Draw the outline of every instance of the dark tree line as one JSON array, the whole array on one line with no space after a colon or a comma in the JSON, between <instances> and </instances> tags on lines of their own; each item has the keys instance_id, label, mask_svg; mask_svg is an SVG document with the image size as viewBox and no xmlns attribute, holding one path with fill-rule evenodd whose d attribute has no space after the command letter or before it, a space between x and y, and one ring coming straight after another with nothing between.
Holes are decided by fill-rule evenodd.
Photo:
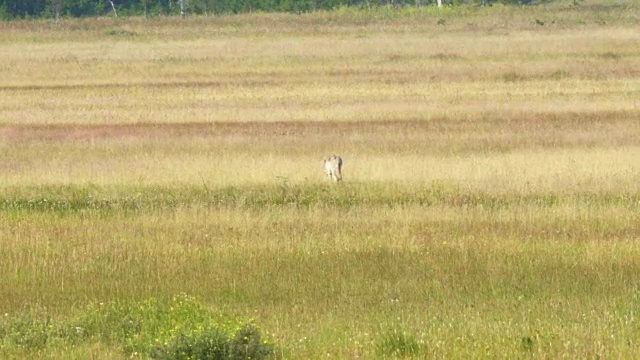
<instances>
[{"instance_id":1,"label":"dark tree line","mask_svg":"<svg viewBox=\"0 0 640 360\"><path fill-rule=\"evenodd\" d=\"M24 18L54 18L58 16L73 17L87 17L104 15L111 13L122 15L180 15L182 11L187 14L224 14L263 11L261 12L305 12L324 9L331 9L343 6L368 6L392 4L397 5L434 5L437 0L0 0L0 20L4 20ZM493 3L524 4L535 2L537 0L443 0L444 5L455 5L468 4L489 5Z\"/></svg>"}]
</instances>

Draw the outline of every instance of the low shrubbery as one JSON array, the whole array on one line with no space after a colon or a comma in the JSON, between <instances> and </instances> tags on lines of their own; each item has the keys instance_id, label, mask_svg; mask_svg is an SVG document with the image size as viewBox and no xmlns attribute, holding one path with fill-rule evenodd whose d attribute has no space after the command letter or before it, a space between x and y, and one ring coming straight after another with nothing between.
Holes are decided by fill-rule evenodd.
<instances>
[{"instance_id":1,"label":"low shrubbery","mask_svg":"<svg viewBox=\"0 0 640 360\"><path fill-rule=\"evenodd\" d=\"M5 314L0 325L0 352L17 353L15 352L37 353L50 348L72 347L99 342L119 348L129 356L143 355L156 359L260 359L267 357L272 351L272 346L261 334L257 326L251 321L242 321L210 312L189 295L178 295L169 300L152 298L141 302L130 302L98 303L92 304L72 318L56 320L44 310L26 310L18 314Z\"/></svg>"}]
</instances>

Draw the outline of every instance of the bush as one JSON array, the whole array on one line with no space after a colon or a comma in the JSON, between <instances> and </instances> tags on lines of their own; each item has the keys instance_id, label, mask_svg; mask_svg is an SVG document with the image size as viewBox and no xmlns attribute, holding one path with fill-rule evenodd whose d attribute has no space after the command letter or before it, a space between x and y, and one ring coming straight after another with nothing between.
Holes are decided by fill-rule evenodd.
<instances>
[{"instance_id":1,"label":"bush","mask_svg":"<svg viewBox=\"0 0 640 360\"><path fill-rule=\"evenodd\" d=\"M247 358L258 359L263 358L270 353L270 344L262 339L256 326L251 322L243 322L220 315L214 314L207 310L191 296L181 294L168 301L150 299L140 303L124 303L108 305L92 309L87 317L82 321L89 331L92 327L103 340L119 342L128 354L141 353L157 359L243 359ZM250 346L244 346L246 356L242 356L240 349L243 342Z\"/></svg>"},{"instance_id":2,"label":"bush","mask_svg":"<svg viewBox=\"0 0 640 360\"><path fill-rule=\"evenodd\" d=\"M182 331L165 343L160 342L152 349L150 356L154 359L164 360L187 359L264 359L271 353L271 345L266 341L261 339L258 329L252 323L246 323L230 336L222 329L218 327L210 327L202 329Z\"/></svg>"},{"instance_id":3,"label":"bush","mask_svg":"<svg viewBox=\"0 0 640 360\"><path fill-rule=\"evenodd\" d=\"M5 315L0 322L0 349L19 349L34 353L61 345L74 347L79 345L99 342L123 349L127 355L146 355L155 359L263 359L272 353L272 345L263 339L257 326L250 321L241 321L208 311L192 297L182 294L169 299L161 299L153 298L140 302L123 301L110 303L97 303L91 304L74 318L54 322L48 313L40 311L24 311L12 316Z\"/></svg>"}]
</instances>

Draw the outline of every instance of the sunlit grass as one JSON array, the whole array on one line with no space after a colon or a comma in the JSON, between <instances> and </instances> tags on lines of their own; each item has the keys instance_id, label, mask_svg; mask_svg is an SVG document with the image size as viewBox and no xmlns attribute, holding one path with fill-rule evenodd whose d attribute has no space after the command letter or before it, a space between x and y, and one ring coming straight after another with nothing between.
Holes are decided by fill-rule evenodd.
<instances>
[{"instance_id":1,"label":"sunlit grass","mask_svg":"<svg viewBox=\"0 0 640 360\"><path fill-rule=\"evenodd\" d=\"M27 297L65 313L69 305L88 300L117 298L140 299L185 291L210 301L216 309L257 318L293 354L316 357L327 352L344 357L352 351L368 357L377 353L375 343L396 325L407 329L420 345L419 351L437 356L467 356L521 354L521 340L530 336L539 354L566 354L566 341L573 340L572 351L589 352L592 341L600 341L602 349L614 353L631 353L627 343L638 335L628 329L630 318L638 314L634 299L638 285L633 274L638 270L638 194L513 194L496 196L434 185L417 188L388 185L338 188L303 186L290 188L283 193L278 186L220 190L207 193L205 189L120 189L21 189L13 200L4 201L1 239L4 252L2 287L6 309L19 309ZM38 202L35 206L21 203L17 199L37 199L38 194L50 202L76 201L74 209L61 209Z\"/></svg>"},{"instance_id":2,"label":"sunlit grass","mask_svg":"<svg viewBox=\"0 0 640 360\"><path fill-rule=\"evenodd\" d=\"M342 27L330 22L321 26L326 32L290 32L278 21L268 22L275 27L268 32L253 33L244 28L221 34L195 33L203 28L225 29L225 19L191 19L180 28L174 19L124 20L117 26L128 27L139 26L146 36L114 39L103 34L89 42L82 38L86 31L63 32L64 47L48 40L44 31L41 41L0 43L1 64L6 73L0 84L0 107L3 113L1 124L81 124L279 121L355 121L456 118L476 119L508 113L546 114L557 113L625 112L637 116L638 83L636 79L636 25L578 26L555 27L552 31L505 23L499 32L476 36L481 30L474 28L453 30L425 24L424 19L400 16L394 23L382 27L374 20L365 26L349 23ZM317 21L320 13L302 16L283 15L301 30L307 21ZM282 15L246 18L248 25ZM524 11L520 20L534 21ZM592 14L577 7L570 11ZM64 30L64 23L61 29L49 29L54 34ZM104 19L91 26L105 26ZM459 22L470 19L459 14Z\"/></svg>"},{"instance_id":3,"label":"sunlit grass","mask_svg":"<svg viewBox=\"0 0 640 360\"><path fill-rule=\"evenodd\" d=\"M258 140L232 136L219 141L211 137L200 139L185 138L177 140L163 139L111 141L98 140L80 145L33 143L27 146L7 147L6 168L11 170L0 174L3 186L32 186L65 184L111 186L122 184L150 184L168 187L197 186L214 188L250 184L285 184L326 183L321 166L323 141L332 141L325 152L338 150L343 154L345 179L353 183L380 182L397 182L413 184L443 181L468 189L497 193L515 191L526 192L621 191L637 191L640 175L637 170L640 153L638 146L607 146L608 142L615 141L616 131L611 131L611 138L601 139L596 133L570 134L563 136L557 133L548 135L508 133L495 135L473 135L473 129L447 144L447 130L437 135L425 129L423 139L417 134L403 136L401 132L379 137L375 134L359 135L354 133L322 137L304 144L305 136L288 136ZM620 133L618 141L626 142L629 134ZM449 146L450 154L438 154ZM378 143L378 148L370 148L371 141ZM553 147L556 141L567 147ZM388 153L379 153L384 148Z\"/></svg>"},{"instance_id":4,"label":"sunlit grass","mask_svg":"<svg viewBox=\"0 0 640 360\"><path fill-rule=\"evenodd\" d=\"M29 309L40 308L57 319L73 319L89 304L142 302L183 293L196 296L209 309L245 319L253 318L278 345L277 355L286 358L376 358L408 355L420 358L637 357L639 304L640 236L640 132L636 4L572 1L535 7L401 8L344 9L301 15L261 14L180 19L156 18L63 20L59 26L41 21L2 23L0 101L0 315L12 320L30 316ZM0 347L0 357L116 358L132 354L117 343L94 341L75 348L54 336L46 348ZM344 158L344 182L335 186L322 173L322 157L335 152Z\"/></svg>"}]
</instances>

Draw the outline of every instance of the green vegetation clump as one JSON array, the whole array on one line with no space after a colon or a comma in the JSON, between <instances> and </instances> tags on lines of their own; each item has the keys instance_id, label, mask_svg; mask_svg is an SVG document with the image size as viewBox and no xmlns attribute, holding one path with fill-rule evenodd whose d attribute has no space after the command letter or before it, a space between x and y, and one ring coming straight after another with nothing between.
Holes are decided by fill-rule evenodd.
<instances>
[{"instance_id":1,"label":"green vegetation clump","mask_svg":"<svg viewBox=\"0 0 640 360\"><path fill-rule=\"evenodd\" d=\"M530 206L550 208L566 205L615 205L633 208L640 206L640 193L635 191L622 194L606 191L581 191L567 194L551 191L520 193L509 191L494 193L478 190L469 191L455 185L434 183L420 184L353 183L335 187L318 184L278 185L273 184L225 187L213 189L208 189L201 186L184 186L179 188L148 186L123 189L116 189L91 185L53 186L10 189L0 196L0 213L11 214L40 213L61 216L77 215L100 216L132 215L193 208L213 210L228 209L262 210L282 207L300 209L329 208L346 210L364 206L380 206L390 208L408 206L422 206L426 207L443 206L458 208L506 209L516 206Z\"/></svg>"},{"instance_id":2,"label":"green vegetation clump","mask_svg":"<svg viewBox=\"0 0 640 360\"><path fill-rule=\"evenodd\" d=\"M394 358L402 357L417 356L421 351L420 344L413 333L399 327L395 326L390 329L382 331L378 340L376 343L376 351L379 356L383 357L396 357Z\"/></svg>"},{"instance_id":3,"label":"green vegetation clump","mask_svg":"<svg viewBox=\"0 0 640 360\"><path fill-rule=\"evenodd\" d=\"M271 354L273 347L261 334L257 326L251 321L242 321L214 313L206 309L191 296L180 294L171 299L151 298L140 302L124 301L92 303L73 317L60 320L55 319L44 309L29 309L14 315L5 314L0 323L0 348L3 353L14 353L37 354L50 349L71 348L99 342L120 349L128 356L147 356L154 359L262 359Z\"/></svg>"},{"instance_id":4,"label":"green vegetation clump","mask_svg":"<svg viewBox=\"0 0 640 360\"><path fill-rule=\"evenodd\" d=\"M268 356L272 350L269 344L261 338L259 331L253 324L245 324L230 334L219 327L213 327L190 329L186 331L182 330L165 343L160 342L151 350L150 355L153 359L169 360L180 359L262 359Z\"/></svg>"}]
</instances>

